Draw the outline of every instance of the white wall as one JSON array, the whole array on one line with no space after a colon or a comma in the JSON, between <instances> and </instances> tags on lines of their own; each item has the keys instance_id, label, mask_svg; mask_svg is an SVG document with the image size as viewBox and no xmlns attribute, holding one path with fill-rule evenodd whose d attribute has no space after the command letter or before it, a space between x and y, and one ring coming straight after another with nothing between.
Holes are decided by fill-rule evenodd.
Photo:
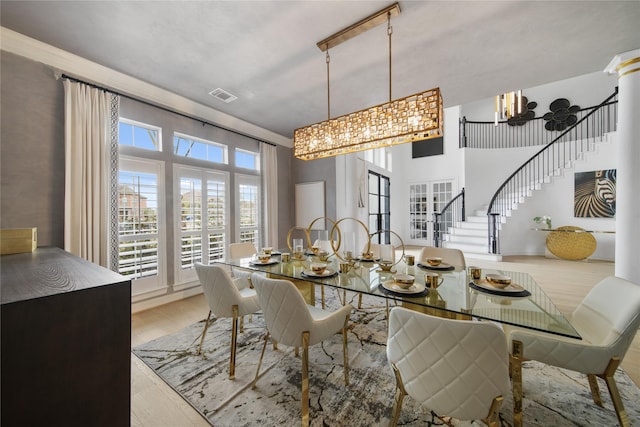
<instances>
[{"instance_id":1,"label":"white wall","mask_svg":"<svg viewBox=\"0 0 640 427\"><path fill-rule=\"evenodd\" d=\"M464 150L459 148L459 129L460 107L452 107L444 109L444 155L439 155L412 159L411 144L404 144L392 147L393 163L393 172L391 182L391 224L394 231L402 236L405 244L425 245L425 241L412 241L409 237L409 185L419 183L429 183L433 181L454 180L453 192L456 196L463 187L465 170L464 165L465 161Z\"/></svg>"}]
</instances>

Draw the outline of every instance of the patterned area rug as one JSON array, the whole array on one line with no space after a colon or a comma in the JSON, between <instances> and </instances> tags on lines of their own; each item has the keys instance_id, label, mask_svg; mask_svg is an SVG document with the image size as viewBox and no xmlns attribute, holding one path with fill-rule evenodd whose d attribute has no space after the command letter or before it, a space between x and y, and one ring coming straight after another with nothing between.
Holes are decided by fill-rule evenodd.
<instances>
[{"instance_id":1,"label":"patterned area rug","mask_svg":"<svg viewBox=\"0 0 640 427\"><path fill-rule=\"evenodd\" d=\"M228 380L230 340L230 319L214 320L208 330L201 355L196 355L204 320L175 333L136 347L132 351L208 420L213 426L256 426L295 425L301 418L301 358L295 357L293 348L279 346L276 351L271 344L267 347L256 389L251 388L264 338L264 324L261 314L255 314L250 322L246 317L244 331L238 337L236 380ZM369 426L388 425L394 400L395 380L386 359L386 323L384 307L374 306L379 300L368 301L365 297L362 309L353 309L349 333L350 386L344 384L341 334L310 348L310 417L312 426ZM599 379L604 408L596 406L592 401L586 376L530 361L523 365L525 426L616 426L617 420L605 383ZM443 425L467 426L480 424L438 418L427 408L421 407L406 396L398 425L405 426ZM640 391L623 371L616 372L616 381L633 426L640 426ZM503 426L512 426L512 398L507 395L501 413ZM334 290L327 289L327 304L335 306L339 304ZM357 297L348 295L353 305L357 307Z\"/></svg>"}]
</instances>

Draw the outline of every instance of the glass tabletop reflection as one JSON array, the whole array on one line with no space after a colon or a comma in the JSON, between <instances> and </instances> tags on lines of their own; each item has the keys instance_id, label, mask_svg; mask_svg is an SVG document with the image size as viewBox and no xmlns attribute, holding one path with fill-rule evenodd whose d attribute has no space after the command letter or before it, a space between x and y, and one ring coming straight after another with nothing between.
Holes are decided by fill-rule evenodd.
<instances>
[{"instance_id":1,"label":"glass tabletop reflection","mask_svg":"<svg viewBox=\"0 0 640 427\"><path fill-rule=\"evenodd\" d=\"M430 268L420 264L411 265L401 262L394 264L390 271L383 271L377 263L366 261L353 262L348 272L340 272L340 263L345 263L333 255L326 262L326 270L318 275L311 270L311 263L318 262L314 255L283 262L279 254L275 254L267 263L261 263L255 258L245 258L218 262L236 268L265 272L275 278L300 280L344 290L370 295L388 300L392 304L401 305L430 314L453 318L478 318L579 339L581 337L529 274L524 272L482 269L482 280L471 281L467 271L456 267L444 268ZM513 286L503 291L487 286L484 279L488 273L508 276ZM406 291L394 285L394 276L400 274L410 275L415 278L414 285ZM436 282L441 284L436 288L428 288L425 283L425 276L429 273L437 275Z\"/></svg>"}]
</instances>

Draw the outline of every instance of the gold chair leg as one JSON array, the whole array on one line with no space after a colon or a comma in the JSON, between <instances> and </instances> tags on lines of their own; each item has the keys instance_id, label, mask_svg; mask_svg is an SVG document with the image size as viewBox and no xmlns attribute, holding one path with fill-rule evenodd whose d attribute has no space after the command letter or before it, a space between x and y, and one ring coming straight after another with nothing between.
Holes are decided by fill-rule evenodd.
<instances>
[{"instance_id":1,"label":"gold chair leg","mask_svg":"<svg viewBox=\"0 0 640 427\"><path fill-rule=\"evenodd\" d=\"M514 405L513 408L513 417L514 427L523 427L523 413L522 375L523 345L522 341L514 340L512 342L512 351L510 363L512 371L511 373Z\"/></svg>"},{"instance_id":2,"label":"gold chair leg","mask_svg":"<svg viewBox=\"0 0 640 427\"><path fill-rule=\"evenodd\" d=\"M325 289L324 285L321 285L321 303L322 309L325 309Z\"/></svg>"},{"instance_id":3,"label":"gold chair leg","mask_svg":"<svg viewBox=\"0 0 640 427\"><path fill-rule=\"evenodd\" d=\"M625 409L614 378L615 372L622 360L618 357L613 357L610 361L602 377L606 383L621 427L629 427L631 424Z\"/></svg>"},{"instance_id":4,"label":"gold chair leg","mask_svg":"<svg viewBox=\"0 0 640 427\"><path fill-rule=\"evenodd\" d=\"M487 417L483 420L488 427L500 427L499 412L502 405L504 401L504 396L498 396L493 399L490 409Z\"/></svg>"},{"instance_id":5,"label":"gold chair leg","mask_svg":"<svg viewBox=\"0 0 640 427\"><path fill-rule=\"evenodd\" d=\"M232 331L231 344L230 366L229 369L229 379L235 379L235 372L236 352L236 348L238 329L238 313L239 309L238 305L233 305Z\"/></svg>"},{"instance_id":6,"label":"gold chair leg","mask_svg":"<svg viewBox=\"0 0 640 427\"><path fill-rule=\"evenodd\" d=\"M309 427L309 375L308 369L309 349L309 343L310 333L306 331L302 333L302 398L302 427Z\"/></svg>"},{"instance_id":7,"label":"gold chair leg","mask_svg":"<svg viewBox=\"0 0 640 427\"><path fill-rule=\"evenodd\" d=\"M593 374L588 374L587 376L593 400L595 404L603 408L603 404L599 390L599 387L597 383L597 377Z\"/></svg>"},{"instance_id":8,"label":"gold chair leg","mask_svg":"<svg viewBox=\"0 0 640 427\"><path fill-rule=\"evenodd\" d=\"M212 314L211 310L210 310L206 320L205 323L200 342L196 355L200 355L203 343L209 324L210 319Z\"/></svg>"},{"instance_id":9,"label":"gold chair leg","mask_svg":"<svg viewBox=\"0 0 640 427\"><path fill-rule=\"evenodd\" d=\"M244 316L241 316L240 319L240 333L244 333Z\"/></svg>"},{"instance_id":10,"label":"gold chair leg","mask_svg":"<svg viewBox=\"0 0 640 427\"><path fill-rule=\"evenodd\" d=\"M295 347L294 348L294 355L295 357L299 357L299 347L297 346Z\"/></svg>"},{"instance_id":11,"label":"gold chair leg","mask_svg":"<svg viewBox=\"0 0 640 427\"><path fill-rule=\"evenodd\" d=\"M392 368L396 379L396 390L391 420L389 425L392 427L398 426L397 425L402 406L404 396L407 394L404 388L402 380L399 372L396 366L392 364Z\"/></svg>"},{"instance_id":12,"label":"gold chair leg","mask_svg":"<svg viewBox=\"0 0 640 427\"><path fill-rule=\"evenodd\" d=\"M358 302L358 309L361 309L362 307L362 293L359 293Z\"/></svg>"},{"instance_id":13,"label":"gold chair leg","mask_svg":"<svg viewBox=\"0 0 640 427\"><path fill-rule=\"evenodd\" d=\"M344 373L345 385L348 386L349 384L349 370L348 347L347 330L348 324L348 317L346 317L344 326L342 330L343 340L343 346L344 368Z\"/></svg>"},{"instance_id":14,"label":"gold chair leg","mask_svg":"<svg viewBox=\"0 0 640 427\"><path fill-rule=\"evenodd\" d=\"M256 383L259 376L259 373L264 354L268 343L269 337L269 333L268 331L265 335L264 340L264 344L261 353L256 372L254 379L252 383L252 389L256 388Z\"/></svg>"}]
</instances>

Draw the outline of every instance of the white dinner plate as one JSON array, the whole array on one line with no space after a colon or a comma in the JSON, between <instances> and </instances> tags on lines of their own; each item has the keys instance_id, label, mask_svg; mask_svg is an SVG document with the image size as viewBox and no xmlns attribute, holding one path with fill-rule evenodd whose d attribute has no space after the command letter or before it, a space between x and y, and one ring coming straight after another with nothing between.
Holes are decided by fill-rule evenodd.
<instances>
[{"instance_id":1,"label":"white dinner plate","mask_svg":"<svg viewBox=\"0 0 640 427\"><path fill-rule=\"evenodd\" d=\"M309 269L305 269L303 272L304 275L311 277L315 277L319 278L328 277L334 275L336 272L333 270L328 268L323 271L323 272L319 274Z\"/></svg>"},{"instance_id":2,"label":"white dinner plate","mask_svg":"<svg viewBox=\"0 0 640 427\"><path fill-rule=\"evenodd\" d=\"M489 281L485 279L481 279L479 280L474 280L473 283L477 286L481 288L485 289L489 291L498 291L506 293L504 294L513 293L521 293L526 290L521 286L512 282L511 284L503 288L493 284Z\"/></svg>"},{"instance_id":3,"label":"white dinner plate","mask_svg":"<svg viewBox=\"0 0 640 427\"><path fill-rule=\"evenodd\" d=\"M425 285L420 283L415 282L410 288L404 289L396 284L394 280L387 280L382 283L382 286L386 289L393 292L408 294L415 294L422 293L425 289Z\"/></svg>"}]
</instances>

